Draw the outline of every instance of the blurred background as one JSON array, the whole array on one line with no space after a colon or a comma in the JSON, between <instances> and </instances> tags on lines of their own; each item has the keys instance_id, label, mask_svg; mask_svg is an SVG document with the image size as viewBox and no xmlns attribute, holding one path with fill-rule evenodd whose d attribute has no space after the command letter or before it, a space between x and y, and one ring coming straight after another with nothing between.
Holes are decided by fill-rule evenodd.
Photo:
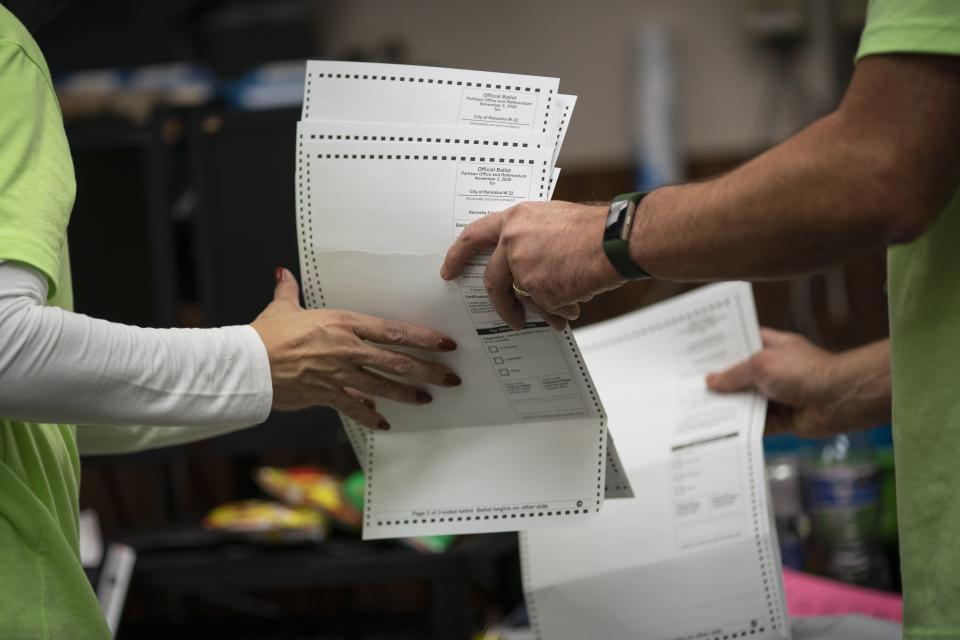
<instances>
[{"instance_id":1,"label":"blurred background","mask_svg":"<svg viewBox=\"0 0 960 640\"><path fill-rule=\"evenodd\" d=\"M601 201L623 192L683 180L704 179L735 167L836 107L851 76L866 0L546 0L469 2L418 0L164 0L74 0L37 36L57 84L79 184L69 233L78 312L141 326L215 326L250 322L271 297L273 267L298 268L294 214L294 134L301 104L304 61L309 58L433 65L561 77L561 91L580 96L558 165L564 168L554 198ZM334 412L317 411L272 415L264 426L193 445L128 456L85 458L81 505L105 542L123 542L138 552L119 632L122 637L351 638L468 638L493 624L524 618L515 535L362 544L354 528L357 465ZM785 564L858 584L896 591L899 587L889 430L880 425L868 434L813 443L768 438L769 474ZM884 258L878 253L812 278L754 285L762 324L802 333L821 346L840 350L887 336ZM690 285L640 282L599 298L584 309L582 325L670 297ZM846 503L823 486L858 486ZM94 544L88 562L94 580L102 560ZM307 503L322 510L319 518L294 507Z\"/></svg>"}]
</instances>

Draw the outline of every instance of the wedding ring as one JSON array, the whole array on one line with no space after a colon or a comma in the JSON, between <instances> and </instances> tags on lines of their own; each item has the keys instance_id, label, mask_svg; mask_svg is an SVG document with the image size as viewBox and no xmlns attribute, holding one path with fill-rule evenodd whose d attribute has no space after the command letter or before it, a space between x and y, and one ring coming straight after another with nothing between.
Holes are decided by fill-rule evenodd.
<instances>
[{"instance_id":1,"label":"wedding ring","mask_svg":"<svg viewBox=\"0 0 960 640\"><path fill-rule=\"evenodd\" d=\"M526 291L522 289L513 281L512 288L518 296L530 298L532 296Z\"/></svg>"}]
</instances>

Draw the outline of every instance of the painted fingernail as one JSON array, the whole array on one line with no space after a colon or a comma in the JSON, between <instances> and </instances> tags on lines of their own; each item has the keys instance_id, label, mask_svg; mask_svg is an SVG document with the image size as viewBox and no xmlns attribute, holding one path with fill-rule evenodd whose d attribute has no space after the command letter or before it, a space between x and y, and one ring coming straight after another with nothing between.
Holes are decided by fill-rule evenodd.
<instances>
[{"instance_id":1,"label":"painted fingernail","mask_svg":"<svg viewBox=\"0 0 960 640\"><path fill-rule=\"evenodd\" d=\"M385 420L380 420L380 421L377 426L378 429L383 431L387 431L391 428L389 423Z\"/></svg>"},{"instance_id":2,"label":"painted fingernail","mask_svg":"<svg viewBox=\"0 0 960 640\"><path fill-rule=\"evenodd\" d=\"M457 344L453 340L446 338L440 340L439 347L441 351L452 351L457 349Z\"/></svg>"},{"instance_id":3,"label":"painted fingernail","mask_svg":"<svg viewBox=\"0 0 960 640\"><path fill-rule=\"evenodd\" d=\"M415 398L417 403L422 404L428 403L432 401L432 396L428 393L421 391L417 391Z\"/></svg>"},{"instance_id":4,"label":"painted fingernail","mask_svg":"<svg viewBox=\"0 0 960 640\"><path fill-rule=\"evenodd\" d=\"M455 374L450 373L445 376L444 381L445 385L450 386L461 386L462 382L461 378Z\"/></svg>"},{"instance_id":5,"label":"painted fingernail","mask_svg":"<svg viewBox=\"0 0 960 640\"><path fill-rule=\"evenodd\" d=\"M275 279L278 284L283 281L285 273L285 269L282 267L276 267L275 272Z\"/></svg>"}]
</instances>

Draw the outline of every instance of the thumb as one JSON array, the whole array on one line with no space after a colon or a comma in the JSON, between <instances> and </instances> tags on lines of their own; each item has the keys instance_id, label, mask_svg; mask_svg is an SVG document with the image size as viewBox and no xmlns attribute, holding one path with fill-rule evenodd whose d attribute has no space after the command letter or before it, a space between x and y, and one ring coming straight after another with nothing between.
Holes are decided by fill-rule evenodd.
<instances>
[{"instance_id":1,"label":"thumb","mask_svg":"<svg viewBox=\"0 0 960 640\"><path fill-rule=\"evenodd\" d=\"M278 267L275 271L275 276L276 284L274 294L274 302L282 302L290 304L298 308L300 307L299 298L299 285L294 275L288 270L282 267Z\"/></svg>"},{"instance_id":2,"label":"thumb","mask_svg":"<svg viewBox=\"0 0 960 640\"><path fill-rule=\"evenodd\" d=\"M706 379L707 386L709 390L719 392L732 392L744 390L752 386L754 382L754 378L752 368L752 364L750 360L746 360L724 371L716 373L709 374Z\"/></svg>"}]
</instances>

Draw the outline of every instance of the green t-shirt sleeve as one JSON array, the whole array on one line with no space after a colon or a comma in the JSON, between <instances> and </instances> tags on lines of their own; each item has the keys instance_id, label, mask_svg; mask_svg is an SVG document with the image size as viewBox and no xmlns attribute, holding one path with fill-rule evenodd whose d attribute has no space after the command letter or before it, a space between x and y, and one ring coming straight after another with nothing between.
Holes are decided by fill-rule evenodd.
<instances>
[{"instance_id":1,"label":"green t-shirt sleeve","mask_svg":"<svg viewBox=\"0 0 960 640\"><path fill-rule=\"evenodd\" d=\"M857 54L857 59L870 55L896 53L909 53L951 55L960 55L960 0L869 0L866 23Z\"/></svg>"},{"instance_id":2,"label":"green t-shirt sleeve","mask_svg":"<svg viewBox=\"0 0 960 640\"><path fill-rule=\"evenodd\" d=\"M18 43L5 39L0 34L0 259L22 262L32 266L46 275L50 285L49 297L54 297L60 284L62 258L65 254L66 230L75 195L74 172L57 99L44 63L31 57Z\"/></svg>"}]
</instances>

